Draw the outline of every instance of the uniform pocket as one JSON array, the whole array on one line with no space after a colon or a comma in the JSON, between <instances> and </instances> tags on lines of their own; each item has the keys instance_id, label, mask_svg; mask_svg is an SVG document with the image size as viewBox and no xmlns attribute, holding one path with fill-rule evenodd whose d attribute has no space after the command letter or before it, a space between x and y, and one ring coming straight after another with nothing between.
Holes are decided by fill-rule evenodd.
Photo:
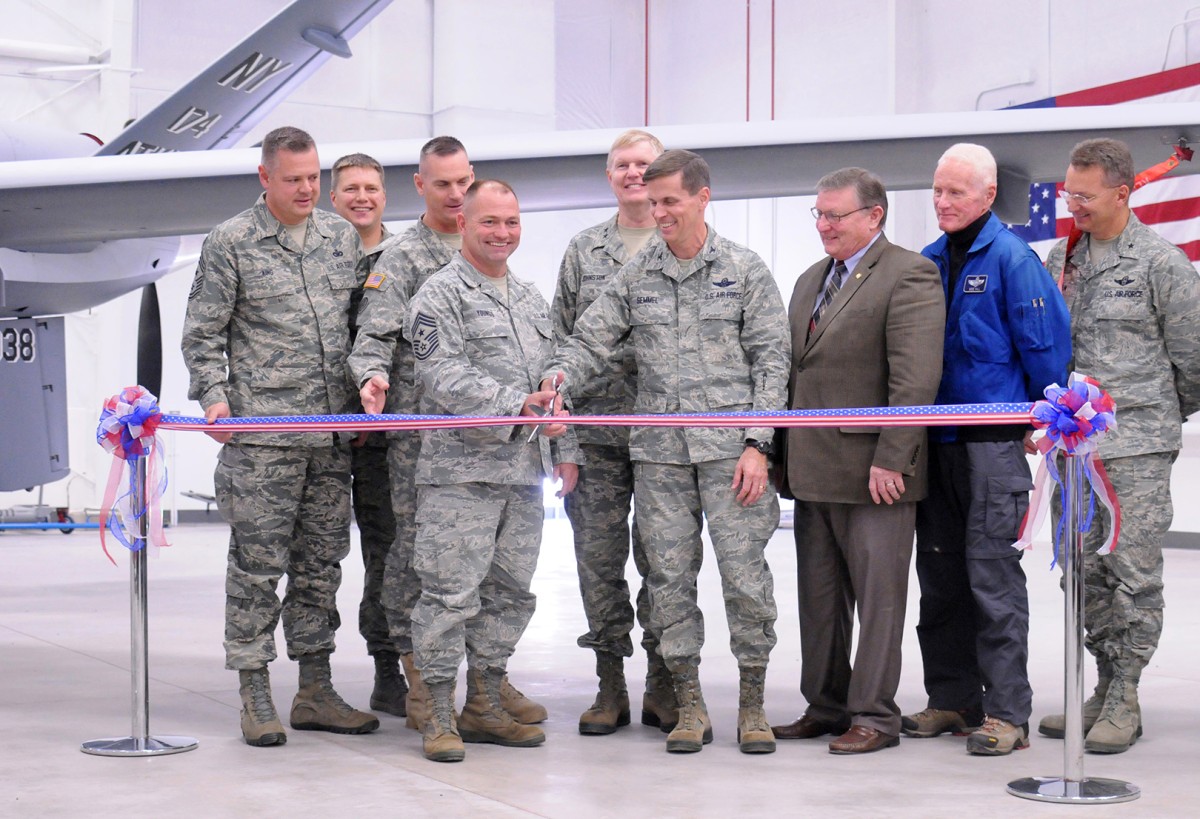
<instances>
[{"instance_id":1,"label":"uniform pocket","mask_svg":"<svg viewBox=\"0 0 1200 819\"><path fill-rule=\"evenodd\" d=\"M987 481L987 491L984 526L986 535L991 538L1016 541L1020 524L1024 517L1029 505L1029 492L1033 487L1032 482L1029 478L1021 476L990 476Z\"/></svg>"}]
</instances>

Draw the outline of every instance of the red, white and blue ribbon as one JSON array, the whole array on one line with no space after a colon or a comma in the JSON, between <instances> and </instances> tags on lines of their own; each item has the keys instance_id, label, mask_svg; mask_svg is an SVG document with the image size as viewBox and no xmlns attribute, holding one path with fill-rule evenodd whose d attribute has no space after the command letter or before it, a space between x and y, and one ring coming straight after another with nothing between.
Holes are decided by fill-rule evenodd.
<instances>
[{"instance_id":1,"label":"red, white and blue ribbon","mask_svg":"<svg viewBox=\"0 0 1200 819\"><path fill-rule=\"evenodd\" d=\"M745 412L642 415L556 416L553 422L581 426L696 427L721 428L772 427L856 427L1027 424L1031 423L1032 402L986 404ZM203 417L162 415L161 428L175 430L237 432L317 432L415 430L504 426L546 423L545 417L345 414L318 416L280 416L224 418L208 424Z\"/></svg>"},{"instance_id":2,"label":"red, white and blue ribbon","mask_svg":"<svg viewBox=\"0 0 1200 819\"><path fill-rule=\"evenodd\" d=\"M99 521L102 549L111 562L115 563L105 544L105 532L110 531L122 545L134 552L144 547L147 543L134 529L143 516L149 515L149 541L156 546L165 546L160 501L166 486L166 473L162 466L161 443L155 433L163 419L154 395L139 386L130 386L105 401L96 434L97 442L114 455L102 504ZM138 459L147 458L147 475L139 508L133 508ZM126 462L130 464L128 490L118 497L117 493Z\"/></svg>"},{"instance_id":3,"label":"red, white and blue ribbon","mask_svg":"<svg viewBox=\"0 0 1200 819\"><path fill-rule=\"evenodd\" d=\"M1029 508L1022 522L1018 539L1013 545L1016 549L1028 549L1048 510L1053 492L1047 489L1048 475L1059 487L1065 509L1065 488L1057 470L1056 459L1060 453L1069 458L1082 458L1083 471L1089 485L1087 514L1077 524L1079 533L1090 531L1094 516L1094 503L1097 496L1108 511L1113 525L1097 554L1109 554L1114 548L1120 533L1121 513L1116 493L1097 454L1099 442L1108 431L1117 428L1114 400L1091 377L1072 372L1065 388L1055 384L1044 389L1046 399L1035 403L1032 413L1034 427L1044 432L1034 440L1043 458L1039 466ZM1062 526L1062 520L1054 534L1054 565L1057 558Z\"/></svg>"}]
</instances>

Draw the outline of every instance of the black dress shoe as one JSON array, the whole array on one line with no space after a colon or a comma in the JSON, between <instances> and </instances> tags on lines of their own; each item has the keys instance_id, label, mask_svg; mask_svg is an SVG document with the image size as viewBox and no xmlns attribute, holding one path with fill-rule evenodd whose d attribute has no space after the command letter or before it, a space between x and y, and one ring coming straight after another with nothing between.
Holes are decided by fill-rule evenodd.
<instances>
[{"instance_id":1,"label":"black dress shoe","mask_svg":"<svg viewBox=\"0 0 1200 819\"><path fill-rule=\"evenodd\" d=\"M827 734L838 735L842 734L849 729L850 725L848 720L844 722L823 722L806 714L789 724L781 726L772 726L772 731L777 739L783 740L815 738Z\"/></svg>"},{"instance_id":2,"label":"black dress shoe","mask_svg":"<svg viewBox=\"0 0 1200 819\"><path fill-rule=\"evenodd\" d=\"M866 726L854 725L848 731L829 743L829 751L834 754L856 754L869 753L885 748L899 746L899 736L887 734Z\"/></svg>"}]
</instances>

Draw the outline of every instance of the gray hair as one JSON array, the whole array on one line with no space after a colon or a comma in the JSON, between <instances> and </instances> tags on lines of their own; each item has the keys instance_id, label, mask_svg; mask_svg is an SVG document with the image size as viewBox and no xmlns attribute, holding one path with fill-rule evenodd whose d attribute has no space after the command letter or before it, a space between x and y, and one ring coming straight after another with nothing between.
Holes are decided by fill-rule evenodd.
<instances>
[{"instance_id":1,"label":"gray hair","mask_svg":"<svg viewBox=\"0 0 1200 819\"><path fill-rule=\"evenodd\" d=\"M880 228L885 227L888 210L888 202L885 188L879 177L867 170L859 167L848 167L826 174L817 182L817 192L853 188L860 207L872 207L879 206L884 210L880 223Z\"/></svg>"},{"instance_id":2,"label":"gray hair","mask_svg":"<svg viewBox=\"0 0 1200 819\"><path fill-rule=\"evenodd\" d=\"M1127 186L1131 193L1134 188L1135 173L1132 156L1129 148L1124 142L1109 138L1095 138L1080 142L1071 150L1070 165L1082 169L1097 166L1101 167L1104 173L1105 184L1112 187Z\"/></svg>"},{"instance_id":3,"label":"gray hair","mask_svg":"<svg viewBox=\"0 0 1200 819\"><path fill-rule=\"evenodd\" d=\"M971 143L958 143L953 145L944 152L937 163L938 168L950 160L960 162L971 168L974 173L974 178L985 187L997 184L997 164L993 155L986 147Z\"/></svg>"}]
</instances>

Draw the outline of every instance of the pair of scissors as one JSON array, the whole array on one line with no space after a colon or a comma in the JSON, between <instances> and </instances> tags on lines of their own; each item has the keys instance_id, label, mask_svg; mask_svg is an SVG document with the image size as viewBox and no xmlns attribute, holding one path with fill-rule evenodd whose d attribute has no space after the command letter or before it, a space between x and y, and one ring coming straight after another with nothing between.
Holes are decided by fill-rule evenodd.
<instances>
[{"instance_id":1,"label":"pair of scissors","mask_svg":"<svg viewBox=\"0 0 1200 819\"><path fill-rule=\"evenodd\" d=\"M531 434L527 440L527 443L532 443L540 433L545 424L538 424L533 427ZM547 410L538 405L530 405L529 409L537 415L542 416L549 414L550 410ZM557 382L554 389L556 398L561 395L561 382Z\"/></svg>"}]
</instances>

